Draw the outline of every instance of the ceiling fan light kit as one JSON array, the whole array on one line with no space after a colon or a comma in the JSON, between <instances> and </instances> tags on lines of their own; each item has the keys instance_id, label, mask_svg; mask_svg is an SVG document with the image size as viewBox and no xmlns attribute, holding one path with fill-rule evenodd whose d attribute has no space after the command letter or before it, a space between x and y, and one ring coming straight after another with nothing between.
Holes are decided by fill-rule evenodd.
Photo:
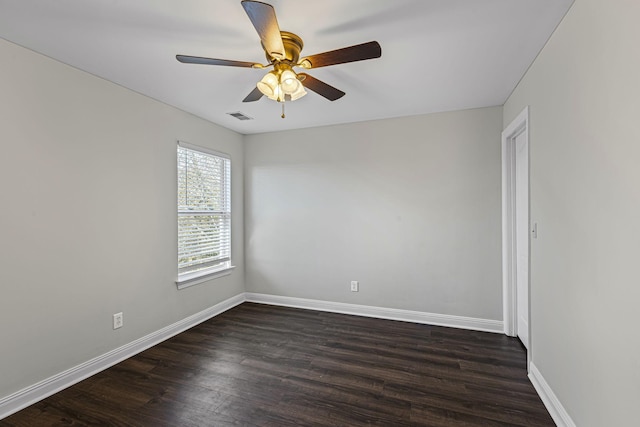
<instances>
[{"instance_id":1,"label":"ceiling fan light kit","mask_svg":"<svg viewBox=\"0 0 640 427\"><path fill-rule=\"evenodd\" d=\"M230 66L260 69L274 67L257 84L255 88L242 102L253 102L259 100L263 95L282 104L283 109L282 118L284 118L284 101L294 101L306 95L305 87L331 101L335 101L346 94L342 91L305 73L295 73L294 67L309 69L382 57L379 43L374 41L305 57L300 59L303 43L302 39L295 34L280 30L274 8L269 4L252 0L244 0L240 2L261 39L261 44L269 64L265 65L250 62L177 55L176 59L183 63Z\"/></svg>"},{"instance_id":2,"label":"ceiling fan light kit","mask_svg":"<svg viewBox=\"0 0 640 427\"><path fill-rule=\"evenodd\" d=\"M307 94L300 80L289 64L282 62L274 63L274 70L268 73L257 83L257 87L262 94L275 101L284 103L287 99L293 101L298 99Z\"/></svg>"}]
</instances>

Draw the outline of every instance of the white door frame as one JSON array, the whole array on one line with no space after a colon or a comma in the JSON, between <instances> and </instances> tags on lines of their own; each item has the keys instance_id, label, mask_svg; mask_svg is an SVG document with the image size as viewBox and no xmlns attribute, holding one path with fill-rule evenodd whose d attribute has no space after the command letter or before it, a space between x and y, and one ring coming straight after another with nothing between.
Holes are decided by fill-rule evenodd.
<instances>
[{"instance_id":1,"label":"white door frame","mask_svg":"<svg viewBox=\"0 0 640 427\"><path fill-rule=\"evenodd\" d=\"M516 159L515 141L518 136L524 134L527 151L529 146L529 111L527 106L505 129L502 133L502 230L503 282L503 311L504 333L509 336L517 336L517 292L516 269L516 225L515 214L516 200L515 196L516 186L515 163ZM528 361L531 353L530 286L527 299L529 304L528 317L529 332L528 337Z\"/></svg>"}]
</instances>

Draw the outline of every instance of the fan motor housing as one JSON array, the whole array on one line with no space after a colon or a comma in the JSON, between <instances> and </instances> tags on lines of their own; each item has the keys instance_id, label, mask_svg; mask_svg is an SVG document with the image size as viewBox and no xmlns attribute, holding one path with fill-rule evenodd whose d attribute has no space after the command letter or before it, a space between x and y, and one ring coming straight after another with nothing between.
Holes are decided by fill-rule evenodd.
<instances>
[{"instance_id":1,"label":"fan motor housing","mask_svg":"<svg viewBox=\"0 0 640 427\"><path fill-rule=\"evenodd\" d=\"M301 38L297 35L293 33L285 31L280 32L285 52L285 58L279 60L271 56L264 47L264 45L262 46L265 51L267 60L271 63L279 61L285 61L291 63L292 65L297 64L300 56L300 53L303 47L303 42Z\"/></svg>"}]
</instances>

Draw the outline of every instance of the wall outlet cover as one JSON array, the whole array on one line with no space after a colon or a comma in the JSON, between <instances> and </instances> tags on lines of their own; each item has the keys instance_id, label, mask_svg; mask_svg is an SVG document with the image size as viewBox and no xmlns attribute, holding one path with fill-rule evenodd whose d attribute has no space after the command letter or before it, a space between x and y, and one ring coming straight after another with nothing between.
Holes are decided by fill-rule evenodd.
<instances>
[{"instance_id":1,"label":"wall outlet cover","mask_svg":"<svg viewBox=\"0 0 640 427\"><path fill-rule=\"evenodd\" d=\"M117 329L122 327L123 325L123 313L121 312L113 315L113 329Z\"/></svg>"}]
</instances>

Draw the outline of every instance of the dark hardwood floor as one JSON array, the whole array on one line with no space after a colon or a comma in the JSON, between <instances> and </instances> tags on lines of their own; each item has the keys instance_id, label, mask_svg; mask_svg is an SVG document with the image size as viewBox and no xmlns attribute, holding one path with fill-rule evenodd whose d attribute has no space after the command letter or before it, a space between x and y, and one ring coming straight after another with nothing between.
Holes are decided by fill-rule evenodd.
<instances>
[{"instance_id":1,"label":"dark hardwood floor","mask_svg":"<svg viewBox=\"0 0 640 427\"><path fill-rule=\"evenodd\" d=\"M503 335L248 303L239 306L0 421L0 426L69 426L92 425L127 426L284 426L295 425L318 426L514 426L554 426L553 422L526 376L525 352L518 340Z\"/></svg>"}]
</instances>

